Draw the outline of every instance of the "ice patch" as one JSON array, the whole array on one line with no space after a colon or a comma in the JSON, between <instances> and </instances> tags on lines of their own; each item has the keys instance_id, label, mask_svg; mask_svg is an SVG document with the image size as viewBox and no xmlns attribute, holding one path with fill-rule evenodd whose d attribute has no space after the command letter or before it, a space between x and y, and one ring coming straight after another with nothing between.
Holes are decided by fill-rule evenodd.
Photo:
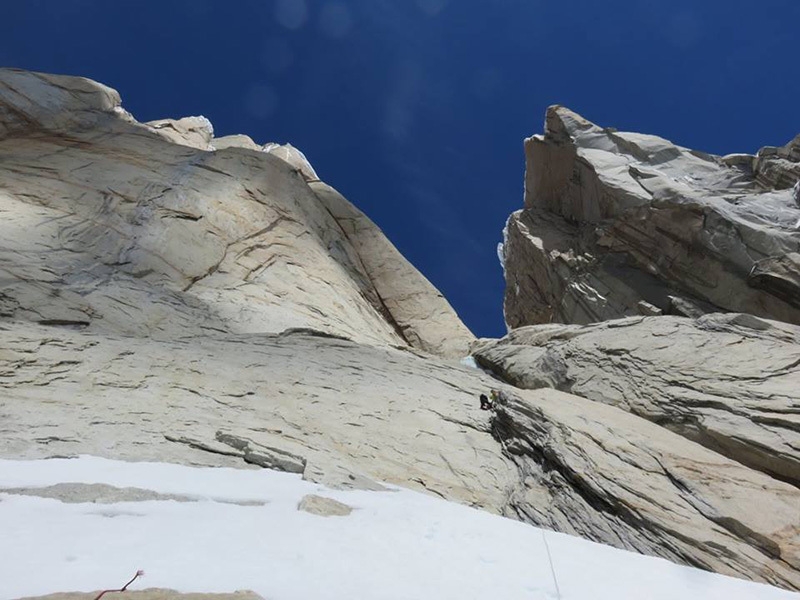
<instances>
[{"instance_id":1,"label":"ice patch","mask_svg":"<svg viewBox=\"0 0 800 600\"><path fill-rule=\"evenodd\" d=\"M459 361L462 365L467 367L480 370L481 368L477 363L472 355L470 355L463 358Z\"/></svg>"}]
</instances>

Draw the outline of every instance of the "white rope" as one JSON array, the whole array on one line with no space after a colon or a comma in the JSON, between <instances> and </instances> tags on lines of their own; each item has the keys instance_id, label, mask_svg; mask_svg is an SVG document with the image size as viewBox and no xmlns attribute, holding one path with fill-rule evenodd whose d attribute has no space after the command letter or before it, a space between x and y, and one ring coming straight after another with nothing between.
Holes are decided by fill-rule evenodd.
<instances>
[{"instance_id":1,"label":"white rope","mask_svg":"<svg viewBox=\"0 0 800 600\"><path fill-rule=\"evenodd\" d=\"M557 599L561 600L561 595L560 590L557 579L551 554L548 543L546 537L544 529L541 530L550 566L551 572L555 586Z\"/></svg>"}]
</instances>

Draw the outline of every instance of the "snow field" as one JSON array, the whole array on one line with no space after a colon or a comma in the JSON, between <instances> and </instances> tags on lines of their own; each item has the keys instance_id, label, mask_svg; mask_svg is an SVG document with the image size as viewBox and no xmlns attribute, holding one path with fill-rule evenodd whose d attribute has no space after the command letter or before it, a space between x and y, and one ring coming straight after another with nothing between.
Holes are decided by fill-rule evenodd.
<instances>
[{"instance_id":1,"label":"snow field","mask_svg":"<svg viewBox=\"0 0 800 600\"><path fill-rule=\"evenodd\" d=\"M147 574L129 588L164 587L189 592L223 592L249 588L270 600L348 600L475 599L530 600L558 598L553 571L562 600L671 600L688 597L708 600L795 599L800 595L767 586L716 575L551 532L401 488L386 492L336 491L301 480L299 476L265 470L210 469L158 463L131 463L86 457L32 461L0 460L0 488L44 487L60 483L97 483L191 496L197 501L155 500L136 502L70 504L47 498L0 493L0 600L59 591L94 590L122 585L139 568ZM297 503L308 493L333 498L356 509L347 517L322 517L297 510ZM258 503L240 506L231 501Z\"/></svg>"}]
</instances>

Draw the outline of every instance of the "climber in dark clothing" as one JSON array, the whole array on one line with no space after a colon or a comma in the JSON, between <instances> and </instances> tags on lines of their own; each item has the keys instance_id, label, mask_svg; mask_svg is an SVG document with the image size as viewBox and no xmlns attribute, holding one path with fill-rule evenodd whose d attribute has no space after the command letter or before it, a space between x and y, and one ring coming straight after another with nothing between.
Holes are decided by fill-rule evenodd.
<instances>
[{"instance_id":1,"label":"climber in dark clothing","mask_svg":"<svg viewBox=\"0 0 800 600\"><path fill-rule=\"evenodd\" d=\"M480 406L481 410L491 410L493 406L493 404L485 394L480 394Z\"/></svg>"}]
</instances>

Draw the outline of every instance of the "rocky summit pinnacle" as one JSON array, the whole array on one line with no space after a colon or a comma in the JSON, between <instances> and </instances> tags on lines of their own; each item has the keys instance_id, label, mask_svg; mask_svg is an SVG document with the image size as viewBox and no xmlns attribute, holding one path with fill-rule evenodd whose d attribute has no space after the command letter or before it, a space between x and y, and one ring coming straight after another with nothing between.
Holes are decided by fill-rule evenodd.
<instances>
[{"instance_id":1,"label":"rocky summit pinnacle","mask_svg":"<svg viewBox=\"0 0 800 600\"><path fill-rule=\"evenodd\" d=\"M525 207L509 216L501 255L506 276L505 315L510 328L547 322L586 323L634 315L676 314L690 317L719 310L741 312L800 324L800 209L791 191L800 179L800 135L783 147L765 147L755 155L736 154L721 157L683 148L659 137L599 127L564 107L554 106L547 111L544 134L526 139Z\"/></svg>"}]
</instances>

